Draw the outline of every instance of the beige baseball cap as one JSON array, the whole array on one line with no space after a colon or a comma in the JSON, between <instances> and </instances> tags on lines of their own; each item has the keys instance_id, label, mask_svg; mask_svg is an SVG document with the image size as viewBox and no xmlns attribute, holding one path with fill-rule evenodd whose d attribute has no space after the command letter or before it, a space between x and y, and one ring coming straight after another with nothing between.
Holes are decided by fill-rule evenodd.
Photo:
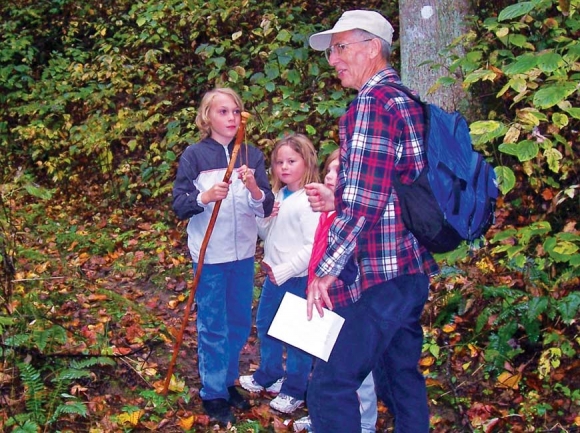
<instances>
[{"instance_id":1,"label":"beige baseball cap","mask_svg":"<svg viewBox=\"0 0 580 433\"><path fill-rule=\"evenodd\" d=\"M314 50L323 51L330 46L330 42L333 34L356 29L364 30L392 44L392 41L394 29L387 19L377 12L368 10L351 10L343 13L332 29L311 35L309 39L309 44Z\"/></svg>"}]
</instances>

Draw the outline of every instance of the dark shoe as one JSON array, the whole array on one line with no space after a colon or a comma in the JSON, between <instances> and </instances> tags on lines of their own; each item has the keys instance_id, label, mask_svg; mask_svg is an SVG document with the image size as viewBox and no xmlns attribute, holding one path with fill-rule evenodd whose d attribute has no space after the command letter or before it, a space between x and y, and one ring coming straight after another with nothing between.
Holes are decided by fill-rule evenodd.
<instances>
[{"instance_id":1,"label":"dark shoe","mask_svg":"<svg viewBox=\"0 0 580 433\"><path fill-rule=\"evenodd\" d=\"M210 417L210 421L217 422L221 424L226 425L229 423L233 424L236 422L236 418L232 413L229 405L227 400L219 398L220 399L202 400L203 407L205 411Z\"/></svg>"},{"instance_id":2,"label":"dark shoe","mask_svg":"<svg viewBox=\"0 0 580 433\"><path fill-rule=\"evenodd\" d=\"M237 409L245 411L250 410L251 406L248 401L244 399L235 386L228 387L229 396L230 396L228 401L229 405Z\"/></svg>"}]
</instances>

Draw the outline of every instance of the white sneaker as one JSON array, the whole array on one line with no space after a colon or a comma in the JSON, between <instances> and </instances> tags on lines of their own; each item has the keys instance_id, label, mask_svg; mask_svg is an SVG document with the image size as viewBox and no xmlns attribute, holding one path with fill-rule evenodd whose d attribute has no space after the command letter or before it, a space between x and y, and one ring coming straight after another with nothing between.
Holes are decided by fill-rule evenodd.
<instances>
[{"instance_id":1,"label":"white sneaker","mask_svg":"<svg viewBox=\"0 0 580 433\"><path fill-rule=\"evenodd\" d=\"M294 421L293 426L294 432L312 432L312 427L311 420L309 416L306 416Z\"/></svg>"},{"instance_id":2,"label":"white sneaker","mask_svg":"<svg viewBox=\"0 0 580 433\"><path fill-rule=\"evenodd\" d=\"M270 407L278 411L288 414L292 413L304 404L305 401L294 398L283 393L279 393L277 397L270 402Z\"/></svg>"},{"instance_id":3,"label":"white sneaker","mask_svg":"<svg viewBox=\"0 0 580 433\"><path fill-rule=\"evenodd\" d=\"M284 380L283 378L279 379L273 384L265 388L256 382L252 375L239 376L240 386L244 389L250 392L254 393L258 393L264 390L271 394L279 394Z\"/></svg>"}]
</instances>

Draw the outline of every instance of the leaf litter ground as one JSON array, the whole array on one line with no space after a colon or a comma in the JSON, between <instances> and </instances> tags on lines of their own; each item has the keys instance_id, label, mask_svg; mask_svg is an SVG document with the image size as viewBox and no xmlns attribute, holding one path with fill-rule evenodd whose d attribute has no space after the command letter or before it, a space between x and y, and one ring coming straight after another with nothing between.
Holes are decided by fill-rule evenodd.
<instances>
[{"instance_id":1,"label":"leaf litter ground","mask_svg":"<svg viewBox=\"0 0 580 433\"><path fill-rule=\"evenodd\" d=\"M263 432L293 431L291 420L307 414L307 409L300 409L291 417L269 409L270 395L253 395L240 391L251 400L252 410L236 413L239 423L230 428L212 426L203 411L198 393L200 385L197 367L195 313L191 314L178 355L175 373L177 378L167 399L172 401L167 410L159 411L163 397L158 392L163 385L174 348L174 339L182 325L183 314L191 284L191 267L187 251L184 225L157 227L159 213L148 208L98 213L98 221L92 211L83 217L77 210L66 212L59 210L69 224L68 215L74 215L77 231L85 230L89 243L81 248L73 242L65 252L58 252L50 238L46 242L45 256L57 256L66 263L52 270L52 275L65 275L66 279L48 279L41 290L41 297L50 292L59 293L64 299L53 315L67 324L67 329L82 336L85 342L82 347L64 347L60 350L77 353L82 349L105 346L116 360L116 367L93 368L92 380L77 383L69 393L83 396L89 409L89 420L64 419L54 424L55 430L78 432L120 431L203 432L249 431L243 421L259 423ZM440 327L433 326L439 316L438 301L445 294L447 281L433 284L431 298L426 308L423 322L430 348L423 355L421 367L427 378L433 432L576 431L580 421L575 398L553 398L551 391L534 375L515 369L500 382L484 373L482 349L461 342L463 335L471 334L481 308L477 295L464 313ZM556 384L564 384L571 390L579 390L580 361L576 360L554 368L551 379ZM240 374L251 374L259 364L259 346L254 329L241 355ZM468 271L468 278L454 282L468 288L470 284L493 284L493 276L472 265ZM379 404L377 432L393 431L392 418L385 407ZM87 251L94 242L109 238L117 243L107 254ZM531 346L522 356L519 365L526 366L537 361L538 354ZM33 267L24 261L19 267L37 274L55 266L46 262ZM24 402L4 394L11 388L2 386L4 401L14 404L13 410ZM263 275L257 273L255 287L261 287ZM549 403L551 409L538 417L538 412ZM120 233L128 234L122 239L117 239ZM434 356L433 347L442 353ZM577 327L572 326L570 332L577 332Z\"/></svg>"}]
</instances>

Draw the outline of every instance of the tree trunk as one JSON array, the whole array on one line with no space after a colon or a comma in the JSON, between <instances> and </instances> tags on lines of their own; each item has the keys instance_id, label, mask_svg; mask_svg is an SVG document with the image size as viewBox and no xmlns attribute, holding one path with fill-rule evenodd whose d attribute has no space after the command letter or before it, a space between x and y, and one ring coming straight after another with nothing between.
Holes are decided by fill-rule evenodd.
<instances>
[{"instance_id":1,"label":"tree trunk","mask_svg":"<svg viewBox=\"0 0 580 433\"><path fill-rule=\"evenodd\" d=\"M456 75L460 71L450 72L449 67L452 61L444 51L453 40L466 32L468 28L465 21L466 17L470 12L470 0L399 0L400 41L401 47L401 78L407 86L417 91L424 100L437 104L449 111L459 110L465 113L469 107L468 98L461 85L461 77ZM455 84L448 86L437 85L437 79L446 76L452 76L458 80ZM459 56L464 55L459 46L459 52L454 48L454 53Z\"/></svg>"}]
</instances>

